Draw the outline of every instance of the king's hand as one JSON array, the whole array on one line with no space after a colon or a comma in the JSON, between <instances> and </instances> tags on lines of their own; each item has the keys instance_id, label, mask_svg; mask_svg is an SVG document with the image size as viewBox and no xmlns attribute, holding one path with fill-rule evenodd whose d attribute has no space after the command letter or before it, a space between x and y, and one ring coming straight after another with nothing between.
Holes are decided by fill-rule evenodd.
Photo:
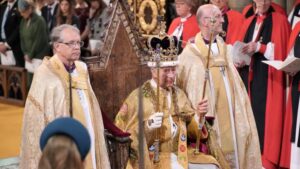
<instances>
[{"instance_id":1,"label":"king's hand","mask_svg":"<svg viewBox=\"0 0 300 169\"><path fill-rule=\"evenodd\" d=\"M162 112L157 112L155 113L154 113L149 117L147 121L147 125L148 129L152 130L158 128L160 128L162 124L162 120L164 113Z\"/></svg>"}]
</instances>

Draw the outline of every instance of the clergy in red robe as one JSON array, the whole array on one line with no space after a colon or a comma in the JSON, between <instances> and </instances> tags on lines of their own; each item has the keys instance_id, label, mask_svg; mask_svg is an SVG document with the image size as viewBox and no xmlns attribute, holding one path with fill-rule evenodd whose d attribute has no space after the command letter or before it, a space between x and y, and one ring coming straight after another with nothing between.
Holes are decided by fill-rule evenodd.
<instances>
[{"instance_id":1,"label":"clergy in red robe","mask_svg":"<svg viewBox=\"0 0 300 169\"><path fill-rule=\"evenodd\" d=\"M271 1L259 0L255 0L257 10L257 14L246 19L241 29L241 35L240 40L246 43L246 46L241 50L246 54L251 55L251 60L250 65L246 65L239 70L242 78L248 90L257 126L262 154L263 166L268 169L272 169L279 165L282 140L283 126L283 121L285 109L285 79L284 73L266 65L261 61L268 60L284 60L286 56L286 46L290 32L290 27L286 17L281 14L276 12L272 12Z\"/></svg>"},{"instance_id":2,"label":"clergy in red robe","mask_svg":"<svg viewBox=\"0 0 300 169\"><path fill-rule=\"evenodd\" d=\"M292 25L292 29L294 29L295 25L300 21L300 0L296 0L292 10L291 11L288 17L288 19L291 25Z\"/></svg>"},{"instance_id":3,"label":"clergy in red robe","mask_svg":"<svg viewBox=\"0 0 300 169\"><path fill-rule=\"evenodd\" d=\"M256 8L255 3L254 1L253 3L248 5L243 9L242 13L245 18L247 18L253 15L255 15ZM271 2L271 7L272 11L277 12L285 16L287 16L286 11L279 5L273 2ZM271 1L273 0L269 0L267 1Z\"/></svg>"},{"instance_id":4,"label":"clergy in red robe","mask_svg":"<svg viewBox=\"0 0 300 169\"><path fill-rule=\"evenodd\" d=\"M176 10L176 12L179 17L175 18L172 22L169 28L168 33L170 35L176 36L180 41L179 45L178 43L179 53L180 53L187 43L189 39L194 38L196 34L200 31L195 14L199 5L196 0L175 0Z\"/></svg>"},{"instance_id":5,"label":"clergy in red robe","mask_svg":"<svg viewBox=\"0 0 300 169\"><path fill-rule=\"evenodd\" d=\"M299 98L300 94L300 72L288 72L292 77L291 85L289 89L289 94L286 112L284 120L284 131L281 156L280 163L282 167L293 169L299 169L300 165L300 143L299 139L300 119ZM300 58L300 23L297 23L291 34L288 45L288 57L295 57Z\"/></svg>"},{"instance_id":6,"label":"clergy in red robe","mask_svg":"<svg viewBox=\"0 0 300 169\"><path fill-rule=\"evenodd\" d=\"M216 5L222 11L223 19L224 17L224 22L222 26L223 30L225 33L222 37L227 44L233 44L237 39L240 29L241 26L243 22L244 18L242 14L236 11L229 8L228 4L228 0L210 0L210 3Z\"/></svg>"}]
</instances>

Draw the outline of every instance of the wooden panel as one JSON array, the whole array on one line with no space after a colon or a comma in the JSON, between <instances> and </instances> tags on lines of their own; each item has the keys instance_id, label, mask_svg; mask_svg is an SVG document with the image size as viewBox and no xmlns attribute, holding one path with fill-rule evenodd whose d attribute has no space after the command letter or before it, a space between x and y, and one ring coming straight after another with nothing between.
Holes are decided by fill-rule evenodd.
<instances>
[{"instance_id":1,"label":"wooden panel","mask_svg":"<svg viewBox=\"0 0 300 169\"><path fill-rule=\"evenodd\" d=\"M18 67L10 66L6 66L0 65L0 101L8 103L24 106L27 95L27 77L27 73L26 69Z\"/></svg>"},{"instance_id":2,"label":"wooden panel","mask_svg":"<svg viewBox=\"0 0 300 169\"><path fill-rule=\"evenodd\" d=\"M140 61L135 52L130 42L130 40L124 26L121 23L118 30L116 39L106 69L100 71L94 72L90 72L91 80L92 85L101 107L101 110L108 114L109 118L113 120L121 105L124 101L128 94L137 87L150 77L150 72L148 66L140 66Z\"/></svg>"}]
</instances>

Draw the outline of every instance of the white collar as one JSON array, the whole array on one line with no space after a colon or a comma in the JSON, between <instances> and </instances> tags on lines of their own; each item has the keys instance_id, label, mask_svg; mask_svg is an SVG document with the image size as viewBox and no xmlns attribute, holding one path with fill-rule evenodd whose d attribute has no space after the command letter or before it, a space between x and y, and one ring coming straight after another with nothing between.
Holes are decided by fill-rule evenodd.
<instances>
[{"instance_id":1,"label":"white collar","mask_svg":"<svg viewBox=\"0 0 300 169\"><path fill-rule=\"evenodd\" d=\"M183 17L180 18L180 21L183 22L187 21L187 19L193 14L189 13L187 16Z\"/></svg>"},{"instance_id":2,"label":"white collar","mask_svg":"<svg viewBox=\"0 0 300 169\"><path fill-rule=\"evenodd\" d=\"M152 78L150 81L150 83L153 88L157 88L157 84L155 80ZM166 90L164 88L160 87L159 86L160 90Z\"/></svg>"},{"instance_id":3,"label":"white collar","mask_svg":"<svg viewBox=\"0 0 300 169\"><path fill-rule=\"evenodd\" d=\"M153 88L157 88L157 84L155 80L153 78L152 80L151 78L150 83Z\"/></svg>"}]
</instances>

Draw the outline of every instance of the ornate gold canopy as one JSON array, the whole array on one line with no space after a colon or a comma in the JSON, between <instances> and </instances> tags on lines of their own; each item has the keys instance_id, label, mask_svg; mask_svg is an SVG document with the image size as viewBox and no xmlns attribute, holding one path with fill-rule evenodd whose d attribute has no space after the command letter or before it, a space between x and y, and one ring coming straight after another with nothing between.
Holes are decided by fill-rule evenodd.
<instances>
[{"instance_id":1,"label":"ornate gold canopy","mask_svg":"<svg viewBox=\"0 0 300 169\"><path fill-rule=\"evenodd\" d=\"M134 15L134 21L138 28L139 33L143 35L151 35L158 34L160 30L160 22L158 21L162 20L165 14L165 0L127 0L129 6L131 11Z\"/></svg>"}]
</instances>

